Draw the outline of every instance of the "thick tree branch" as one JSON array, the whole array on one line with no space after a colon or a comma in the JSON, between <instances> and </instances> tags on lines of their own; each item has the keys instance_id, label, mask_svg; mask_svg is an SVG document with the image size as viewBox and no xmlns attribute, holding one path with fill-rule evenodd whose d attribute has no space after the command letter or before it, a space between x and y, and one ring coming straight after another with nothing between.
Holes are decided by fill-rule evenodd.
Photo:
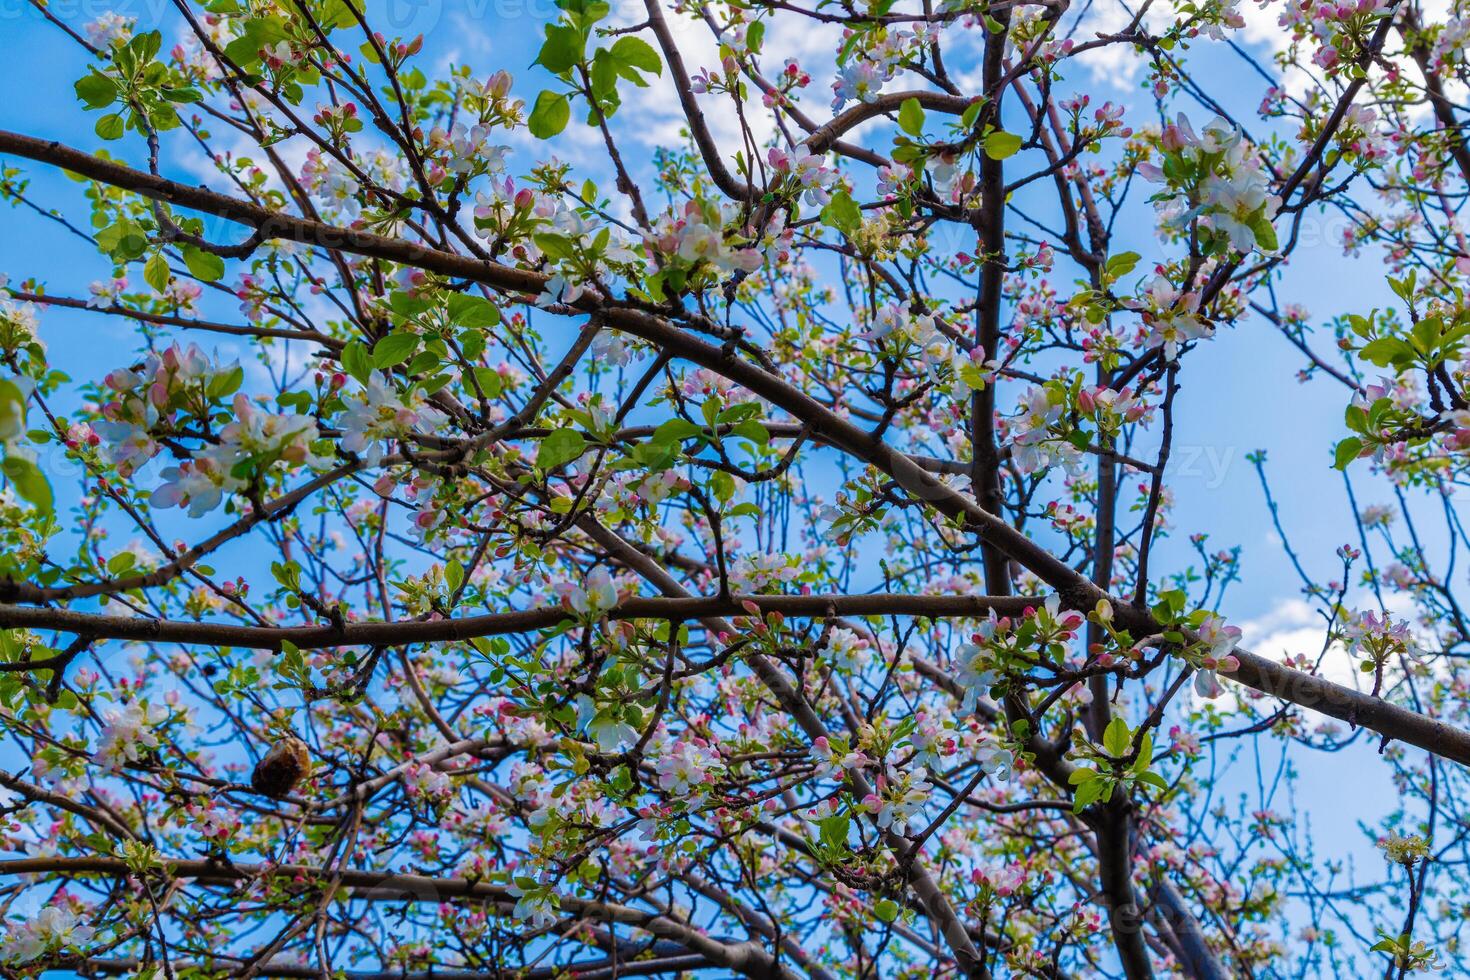
<instances>
[{"instance_id":1,"label":"thick tree branch","mask_svg":"<svg viewBox=\"0 0 1470 980\"><path fill-rule=\"evenodd\" d=\"M335 625L263 627L204 622L171 621L129 616L81 613L68 610L0 605L0 628L60 631L98 639L197 644L278 651L286 641L302 650L355 646L397 646L421 643L462 641L477 637L525 633L550 628L576 616L571 610L558 606L465 617ZM887 593L867 595L749 595L665 598L633 597L602 613L602 618L615 621L640 620L693 621L728 615L749 615L753 607L762 614L778 612L793 617L862 616L915 616L935 618L981 618L993 611L1000 615L1017 615L1040 600L1014 597L956 596Z\"/></svg>"}]
</instances>

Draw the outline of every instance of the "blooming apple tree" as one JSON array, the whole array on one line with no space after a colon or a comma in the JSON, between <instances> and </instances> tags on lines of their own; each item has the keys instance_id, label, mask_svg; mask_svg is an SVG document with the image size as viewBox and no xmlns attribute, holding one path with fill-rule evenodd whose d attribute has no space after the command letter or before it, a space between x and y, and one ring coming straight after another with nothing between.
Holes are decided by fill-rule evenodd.
<instances>
[{"instance_id":1,"label":"blooming apple tree","mask_svg":"<svg viewBox=\"0 0 1470 980\"><path fill-rule=\"evenodd\" d=\"M1414 0L1068 3L1064 0L557 2L516 64L449 56L434 35L399 36L351 0L177 0L151 25L118 11L77 25L35 0L76 80L54 132L0 132L1 235L61 235L68 256L0 279L0 787L0 956L7 976L60 970L155 977L756 977L1400 976L1457 962L1467 901L1470 638L1456 553L1470 544L1456 494L1470 478L1470 256L1461 211L1469 193L1467 18ZM1249 401L1217 383L1223 333L1265 350L1255 385L1310 383L1334 435L1295 471L1344 486L1354 504L1328 544L1292 535L1277 462L1252 455L1264 493L1225 505L1273 521L1318 622L1315 648L1260 655L1229 612L1246 561L1175 497L1171 451L1215 438L1184 405ZM1383 280L1382 304L1307 313L1286 288L1290 260L1330 223L1340 275ZM1401 800L1358 814L1314 812L1296 793L1302 768L1341 752L1391 781ZM1099 67L1138 84L1117 103L1095 97ZM1336 849L1364 834L1382 849L1346 868Z\"/></svg>"}]
</instances>

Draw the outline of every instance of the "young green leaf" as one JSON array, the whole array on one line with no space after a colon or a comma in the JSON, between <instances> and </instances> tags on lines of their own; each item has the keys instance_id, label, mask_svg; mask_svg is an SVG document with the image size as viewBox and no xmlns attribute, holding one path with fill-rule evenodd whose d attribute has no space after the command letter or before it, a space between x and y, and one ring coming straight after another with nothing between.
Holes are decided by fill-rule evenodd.
<instances>
[{"instance_id":1,"label":"young green leaf","mask_svg":"<svg viewBox=\"0 0 1470 980\"><path fill-rule=\"evenodd\" d=\"M1129 746L1130 738L1130 730L1125 720L1120 716L1115 715L1105 730L1103 740L1103 744L1108 753L1116 757L1120 757L1126 754Z\"/></svg>"},{"instance_id":2,"label":"young green leaf","mask_svg":"<svg viewBox=\"0 0 1470 980\"><path fill-rule=\"evenodd\" d=\"M576 429L557 429L543 439L537 451L536 465L543 471L549 471L579 458L585 450L585 437Z\"/></svg>"},{"instance_id":3,"label":"young green leaf","mask_svg":"<svg viewBox=\"0 0 1470 980\"><path fill-rule=\"evenodd\" d=\"M122 137L125 127L124 117L118 113L111 113L99 117L94 126L95 134L102 139L111 141Z\"/></svg>"},{"instance_id":4,"label":"young green leaf","mask_svg":"<svg viewBox=\"0 0 1470 980\"><path fill-rule=\"evenodd\" d=\"M635 36L625 34L615 42L610 50L613 59L620 65L634 68L657 75L662 75L662 62L656 50L647 42Z\"/></svg>"},{"instance_id":5,"label":"young green leaf","mask_svg":"<svg viewBox=\"0 0 1470 980\"><path fill-rule=\"evenodd\" d=\"M190 245L185 245L182 250L185 263L191 274L202 281L209 282L216 281L223 277L225 269L224 260L219 256Z\"/></svg>"},{"instance_id":6,"label":"young green leaf","mask_svg":"<svg viewBox=\"0 0 1470 980\"><path fill-rule=\"evenodd\" d=\"M911 136L918 137L922 135L925 119L925 112L916 98L911 97L904 100L901 104L898 116L898 122L900 129Z\"/></svg>"},{"instance_id":7,"label":"young green leaf","mask_svg":"<svg viewBox=\"0 0 1470 980\"><path fill-rule=\"evenodd\" d=\"M76 82L74 86L78 98L90 108L99 109L112 104L118 96L118 87L112 79L94 70Z\"/></svg>"},{"instance_id":8,"label":"young green leaf","mask_svg":"<svg viewBox=\"0 0 1470 980\"><path fill-rule=\"evenodd\" d=\"M1021 136L999 130L995 130L985 136L984 141L984 152L991 160L1003 160L1018 152L1022 144Z\"/></svg>"},{"instance_id":9,"label":"young green leaf","mask_svg":"<svg viewBox=\"0 0 1470 980\"><path fill-rule=\"evenodd\" d=\"M404 333L391 334L379 340L374 346L372 353L372 365L379 370L390 368L409 360L418 348L420 339L416 334Z\"/></svg>"},{"instance_id":10,"label":"young green leaf","mask_svg":"<svg viewBox=\"0 0 1470 980\"><path fill-rule=\"evenodd\" d=\"M450 319L455 323L463 327L484 329L497 325L501 319L499 309L492 303L483 297L471 294L452 293L448 301L448 311Z\"/></svg>"},{"instance_id":11,"label":"young green leaf","mask_svg":"<svg viewBox=\"0 0 1470 980\"><path fill-rule=\"evenodd\" d=\"M53 495L49 482L33 461L17 455L9 455L0 464L0 469L11 483L19 496L34 505L43 512L50 514L53 510Z\"/></svg>"},{"instance_id":12,"label":"young green leaf","mask_svg":"<svg viewBox=\"0 0 1470 980\"><path fill-rule=\"evenodd\" d=\"M157 253L149 259L144 268L144 280L160 294L165 291L171 279L171 272L166 261L161 253Z\"/></svg>"},{"instance_id":13,"label":"young green leaf","mask_svg":"<svg viewBox=\"0 0 1470 980\"><path fill-rule=\"evenodd\" d=\"M831 198L821 213L822 223L836 229L844 234L851 235L861 226L862 220L861 210L858 205L846 191L839 189Z\"/></svg>"},{"instance_id":14,"label":"young green leaf","mask_svg":"<svg viewBox=\"0 0 1470 980\"><path fill-rule=\"evenodd\" d=\"M570 105L565 95L547 90L540 92L528 121L528 127L532 135L539 139L545 139L555 136L564 130L570 118Z\"/></svg>"},{"instance_id":15,"label":"young green leaf","mask_svg":"<svg viewBox=\"0 0 1470 980\"><path fill-rule=\"evenodd\" d=\"M1348 437L1338 443L1334 452L1334 469L1343 470L1362 453L1363 446L1362 440L1356 437Z\"/></svg>"},{"instance_id":16,"label":"young green leaf","mask_svg":"<svg viewBox=\"0 0 1470 980\"><path fill-rule=\"evenodd\" d=\"M341 363L347 373L363 385L367 385L372 374L373 368L371 357L365 344L360 341L351 341L344 347L341 356Z\"/></svg>"}]
</instances>

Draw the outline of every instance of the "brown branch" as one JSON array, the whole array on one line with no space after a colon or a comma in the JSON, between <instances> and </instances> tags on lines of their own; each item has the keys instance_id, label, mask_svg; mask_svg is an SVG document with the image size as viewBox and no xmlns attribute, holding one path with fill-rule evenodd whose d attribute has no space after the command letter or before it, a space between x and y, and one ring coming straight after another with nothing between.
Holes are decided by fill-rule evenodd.
<instances>
[{"instance_id":1,"label":"brown branch","mask_svg":"<svg viewBox=\"0 0 1470 980\"><path fill-rule=\"evenodd\" d=\"M430 642L462 641L477 637L522 633L551 628L575 616L570 610L556 606L459 618L312 626L261 627L207 622L189 622L0 604L0 629L54 630L93 638L238 647L248 649L279 650L285 641L303 650L353 646L396 646ZM638 597L628 599L603 614L604 618L617 621L645 619L688 621L720 616L748 614L747 604L765 614L776 612L795 617L858 616L913 616L937 618L981 618L994 611L1001 615L1016 615L1041 600L1009 596L995 601L983 596L878 593L843 595L754 595L664 598ZM54 666L47 660L14 665L18 668Z\"/></svg>"},{"instance_id":2,"label":"brown branch","mask_svg":"<svg viewBox=\"0 0 1470 980\"><path fill-rule=\"evenodd\" d=\"M450 898L482 902L506 915L518 900L505 886L462 878L439 878L423 875L285 864L224 863L206 860L164 859L155 865L156 872L172 879L190 879L201 883L229 885L271 879L285 887L302 886L334 892L347 888L351 899L366 901L438 903ZM616 903L558 895L559 909L579 919L634 925L661 939L674 940L714 965L762 980L795 980L795 975L777 963L775 957L755 942L730 943L712 939L698 929L662 915ZM107 857L44 857L0 861L0 876L56 874L70 876L98 875L119 878L137 877L125 860Z\"/></svg>"},{"instance_id":3,"label":"brown branch","mask_svg":"<svg viewBox=\"0 0 1470 980\"><path fill-rule=\"evenodd\" d=\"M116 305L97 307L79 299L15 291L10 294L18 300L34 302L38 304L119 316L141 322L239 336L264 337L315 342L333 350L339 350L344 346L343 342L316 331L293 330L222 323L169 314L157 314Z\"/></svg>"}]
</instances>

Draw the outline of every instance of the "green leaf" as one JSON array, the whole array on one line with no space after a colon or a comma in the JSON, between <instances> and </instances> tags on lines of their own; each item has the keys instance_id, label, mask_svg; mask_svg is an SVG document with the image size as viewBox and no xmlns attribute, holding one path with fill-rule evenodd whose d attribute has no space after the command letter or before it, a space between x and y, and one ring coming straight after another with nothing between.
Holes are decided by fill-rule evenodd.
<instances>
[{"instance_id":1,"label":"green leaf","mask_svg":"<svg viewBox=\"0 0 1470 980\"><path fill-rule=\"evenodd\" d=\"M244 373L242 367L237 364L229 371L215 375L208 384L207 392L210 398L226 398L238 391L243 383Z\"/></svg>"},{"instance_id":2,"label":"green leaf","mask_svg":"<svg viewBox=\"0 0 1470 980\"><path fill-rule=\"evenodd\" d=\"M1360 455L1363 448L1363 441L1356 437L1348 437L1338 443L1334 451L1334 468L1342 470Z\"/></svg>"},{"instance_id":3,"label":"green leaf","mask_svg":"<svg viewBox=\"0 0 1470 980\"><path fill-rule=\"evenodd\" d=\"M570 118L570 104L564 95L550 91L544 91L539 94L528 122L528 127L532 135L539 139L545 139L555 136L564 130Z\"/></svg>"},{"instance_id":4,"label":"green leaf","mask_svg":"<svg viewBox=\"0 0 1470 980\"><path fill-rule=\"evenodd\" d=\"M582 58L584 46L584 40L581 33L568 25L547 25L544 29L545 39L535 63L541 65L553 73L560 75L570 71Z\"/></svg>"},{"instance_id":5,"label":"green leaf","mask_svg":"<svg viewBox=\"0 0 1470 980\"><path fill-rule=\"evenodd\" d=\"M1165 791L1169 790L1169 783L1158 773L1150 771L1137 774L1139 781Z\"/></svg>"},{"instance_id":6,"label":"green leaf","mask_svg":"<svg viewBox=\"0 0 1470 980\"><path fill-rule=\"evenodd\" d=\"M662 75L662 61L653 47L640 38L630 35L625 35L617 40L610 50L610 54L619 64L624 65L657 75Z\"/></svg>"},{"instance_id":7,"label":"green leaf","mask_svg":"<svg viewBox=\"0 0 1470 980\"><path fill-rule=\"evenodd\" d=\"M1106 272L1115 279L1126 275L1134 269L1142 257L1136 252L1123 252L1110 257L1106 264Z\"/></svg>"},{"instance_id":8,"label":"green leaf","mask_svg":"<svg viewBox=\"0 0 1470 980\"><path fill-rule=\"evenodd\" d=\"M139 64L144 64L153 60L161 48L162 39L159 31L155 30L137 35L130 40L127 46L137 59Z\"/></svg>"},{"instance_id":9,"label":"green leaf","mask_svg":"<svg viewBox=\"0 0 1470 980\"><path fill-rule=\"evenodd\" d=\"M764 21L757 21L748 25L746 33L746 46L748 51L752 53L759 53L762 47L766 25Z\"/></svg>"},{"instance_id":10,"label":"green leaf","mask_svg":"<svg viewBox=\"0 0 1470 980\"><path fill-rule=\"evenodd\" d=\"M500 374L492 368L484 367L475 367L474 375L479 384L481 392L488 398L492 399L499 396L504 386L504 381Z\"/></svg>"},{"instance_id":11,"label":"green leaf","mask_svg":"<svg viewBox=\"0 0 1470 980\"><path fill-rule=\"evenodd\" d=\"M607 17L611 10L610 5L602 0L556 0L556 5L566 11L568 22L584 33L589 33L596 24Z\"/></svg>"},{"instance_id":12,"label":"green leaf","mask_svg":"<svg viewBox=\"0 0 1470 980\"><path fill-rule=\"evenodd\" d=\"M430 310L433 304L428 297L421 295L411 295L407 292L400 290L390 292L389 299L390 306L395 314L404 319L412 319Z\"/></svg>"},{"instance_id":13,"label":"green leaf","mask_svg":"<svg viewBox=\"0 0 1470 980\"><path fill-rule=\"evenodd\" d=\"M817 821L821 839L824 844L831 848L840 848L845 846L848 840L851 823L851 816L845 811Z\"/></svg>"},{"instance_id":14,"label":"green leaf","mask_svg":"<svg viewBox=\"0 0 1470 980\"><path fill-rule=\"evenodd\" d=\"M1153 738L1151 733L1145 733L1140 740L1139 752L1131 768L1134 773L1141 774L1147 771L1153 757Z\"/></svg>"},{"instance_id":15,"label":"green leaf","mask_svg":"<svg viewBox=\"0 0 1470 980\"><path fill-rule=\"evenodd\" d=\"M547 232L534 234L532 238L538 249L549 258L555 260L570 258L574 253L574 242L566 236Z\"/></svg>"},{"instance_id":16,"label":"green leaf","mask_svg":"<svg viewBox=\"0 0 1470 980\"><path fill-rule=\"evenodd\" d=\"M1267 252L1275 252L1279 246L1278 239L1273 224L1264 209L1254 216L1249 223L1259 248Z\"/></svg>"},{"instance_id":17,"label":"green leaf","mask_svg":"<svg viewBox=\"0 0 1470 980\"><path fill-rule=\"evenodd\" d=\"M166 289L171 279L171 272L166 261L161 253L155 253L144 266L144 280L158 292L163 293Z\"/></svg>"},{"instance_id":18,"label":"green leaf","mask_svg":"<svg viewBox=\"0 0 1470 980\"><path fill-rule=\"evenodd\" d=\"M627 451L627 459L616 465L620 468L636 468L648 470L652 472L661 472L669 468L677 461L681 448L681 440L673 439L661 441L656 438L631 446Z\"/></svg>"},{"instance_id":19,"label":"green leaf","mask_svg":"<svg viewBox=\"0 0 1470 980\"><path fill-rule=\"evenodd\" d=\"M94 127L96 135L105 140L117 140L123 135L125 127L124 117L117 113L111 113L98 118Z\"/></svg>"},{"instance_id":20,"label":"green leaf","mask_svg":"<svg viewBox=\"0 0 1470 980\"><path fill-rule=\"evenodd\" d=\"M743 437L758 445L764 446L769 443L770 435L768 429L755 419L747 419L735 425L732 430L733 434Z\"/></svg>"},{"instance_id":21,"label":"green leaf","mask_svg":"<svg viewBox=\"0 0 1470 980\"><path fill-rule=\"evenodd\" d=\"M1086 781L1079 786L1074 797L1073 809L1074 813L1078 813L1099 798L1108 786L1106 779L1097 778Z\"/></svg>"},{"instance_id":22,"label":"green leaf","mask_svg":"<svg viewBox=\"0 0 1470 980\"><path fill-rule=\"evenodd\" d=\"M271 567L272 575L282 586L289 590L295 591L299 589L301 567L296 561L292 560L284 563L272 562Z\"/></svg>"},{"instance_id":23,"label":"green leaf","mask_svg":"<svg viewBox=\"0 0 1470 980\"><path fill-rule=\"evenodd\" d=\"M543 439L538 448L536 462L537 467L544 471L550 471L580 457L585 450L585 439L581 432L567 428L553 431Z\"/></svg>"},{"instance_id":24,"label":"green leaf","mask_svg":"<svg viewBox=\"0 0 1470 980\"><path fill-rule=\"evenodd\" d=\"M484 329L497 325L501 319L498 308L488 300L478 295L454 293L450 295L448 302L448 315L453 322L463 327Z\"/></svg>"},{"instance_id":25,"label":"green leaf","mask_svg":"<svg viewBox=\"0 0 1470 980\"><path fill-rule=\"evenodd\" d=\"M53 511L53 494L49 483L34 462L19 456L9 455L0 464L0 469L11 482L19 496L36 506L41 511L48 514Z\"/></svg>"},{"instance_id":26,"label":"green leaf","mask_svg":"<svg viewBox=\"0 0 1470 980\"><path fill-rule=\"evenodd\" d=\"M379 370L390 368L409 360L418 348L421 339L416 334L404 332L388 335L377 342L372 351L372 365Z\"/></svg>"},{"instance_id":27,"label":"green leaf","mask_svg":"<svg viewBox=\"0 0 1470 980\"><path fill-rule=\"evenodd\" d=\"M1022 144L1021 136L999 130L995 130L986 135L984 139L984 152L991 160L1003 160L1018 152Z\"/></svg>"},{"instance_id":28,"label":"green leaf","mask_svg":"<svg viewBox=\"0 0 1470 980\"><path fill-rule=\"evenodd\" d=\"M1414 347L1419 353L1430 353L1437 347L1442 325L1440 319L1434 316L1424 318L1414 325L1411 330L1411 340Z\"/></svg>"},{"instance_id":29,"label":"green leaf","mask_svg":"<svg viewBox=\"0 0 1470 980\"><path fill-rule=\"evenodd\" d=\"M424 350L413 357L405 371L411 376L421 376L431 374L439 368L441 361L440 355L432 350Z\"/></svg>"},{"instance_id":30,"label":"green leaf","mask_svg":"<svg viewBox=\"0 0 1470 980\"><path fill-rule=\"evenodd\" d=\"M839 189L832 197L821 213L822 223L850 236L861 226L862 218L860 207L845 190Z\"/></svg>"},{"instance_id":31,"label":"green leaf","mask_svg":"<svg viewBox=\"0 0 1470 980\"><path fill-rule=\"evenodd\" d=\"M617 80L623 69L608 51L599 48L594 57L592 68L589 74L591 92L596 103L610 115L616 108L619 102L617 94ZM633 69L625 69L635 81L642 85L642 78ZM596 121L594 116L589 122Z\"/></svg>"},{"instance_id":32,"label":"green leaf","mask_svg":"<svg viewBox=\"0 0 1470 980\"><path fill-rule=\"evenodd\" d=\"M117 99L118 91L116 83L110 78L94 70L75 83L74 88L79 99L92 109L101 109L111 104Z\"/></svg>"},{"instance_id":33,"label":"green leaf","mask_svg":"<svg viewBox=\"0 0 1470 980\"><path fill-rule=\"evenodd\" d=\"M1366 344L1359 353L1362 358L1380 367L1392 365L1399 367L1408 367L1415 359L1414 349L1404 340L1394 337L1381 337Z\"/></svg>"},{"instance_id":34,"label":"green leaf","mask_svg":"<svg viewBox=\"0 0 1470 980\"><path fill-rule=\"evenodd\" d=\"M735 493L735 485L733 477L726 472L717 470L712 473L709 478L709 485L717 500L723 503L728 503Z\"/></svg>"},{"instance_id":35,"label":"green leaf","mask_svg":"<svg viewBox=\"0 0 1470 980\"><path fill-rule=\"evenodd\" d=\"M485 350L487 345L483 332L472 329L466 329L459 334L458 340L465 358L474 361L478 361Z\"/></svg>"},{"instance_id":36,"label":"green leaf","mask_svg":"<svg viewBox=\"0 0 1470 980\"><path fill-rule=\"evenodd\" d=\"M367 385L372 373L372 362L367 347L360 341L352 341L345 346L341 354L341 363L345 370L362 385Z\"/></svg>"},{"instance_id":37,"label":"green leaf","mask_svg":"<svg viewBox=\"0 0 1470 980\"><path fill-rule=\"evenodd\" d=\"M682 418L672 418L660 424L651 436L650 441L656 443L663 443L680 442L684 439L700 434L703 430L696 424Z\"/></svg>"},{"instance_id":38,"label":"green leaf","mask_svg":"<svg viewBox=\"0 0 1470 980\"><path fill-rule=\"evenodd\" d=\"M1112 756L1119 757L1125 755L1129 747L1130 735L1130 728L1121 716L1114 716L1105 730L1103 740L1104 747Z\"/></svg>"},{"instance_id":39,"label":"green leaf","mask_svg":"<svg viewBox=\"0 0 1470 980\"><path fill-rule=\"evenodd\" d=\"M241 67L247 69L261 61L261 50L288 38L285 24L279 17L253 18L244 22L241 36L226 45L225 52L229 59Z\"/></svg>"},{"instance_id":40,"label":"green leaf","mask_svg":"<svg viewBox=\"0 0 1470 980\"><path fill-rule=\"evenodd\" d=\"M444 573L445 581L451 592L457 591L464 582L464 567L458 560L451 560L446 564Z\"/></svg>"},{"instance_id":41,"label":"green leaf","mask_svg":"<svg viewBox=\"0 0 1470 980\"><path fill-rule=\"evenodd\" d=\"M219 256L190 245L184 245L183 250L183 255L186 266L192 275L205 282L214 282L223 277L225 269L224 260Z\"/></svg>"},{"instance_id":42,"label":"green leaf","mask_svg":"<svg viewBox=\"0 0 1470 980\"><path fill-rule=\"evenodd\" d=\"M925 112L916 98L910 97L902 102L898 115L898 123L901 130L915 137L921 137L925 120Z\"/></svg>"},{"instance_id":43,"label":"green leaf","mask_svg":"<svg viewBox=\"0 0 1470 980\"><path fill-rule=\"evenodd\" d=\"M141 226L127 218L121 218L95 234L99 249L120 263L140 257L147 250L148 244L147 236Z\"/></svg>"},{"instance_id":44,"label":"green leaf","mask_svg":"<svg viewBox=\"0 0 1470 980\"><path fill-rule=\"evenodd\" d=\"M884 898L879 900L875 905L874 910L875 914L881 921L889 923L894 922L900 911L899 907L896 903L889 899Z\"/></svg>"}]
</instances>

